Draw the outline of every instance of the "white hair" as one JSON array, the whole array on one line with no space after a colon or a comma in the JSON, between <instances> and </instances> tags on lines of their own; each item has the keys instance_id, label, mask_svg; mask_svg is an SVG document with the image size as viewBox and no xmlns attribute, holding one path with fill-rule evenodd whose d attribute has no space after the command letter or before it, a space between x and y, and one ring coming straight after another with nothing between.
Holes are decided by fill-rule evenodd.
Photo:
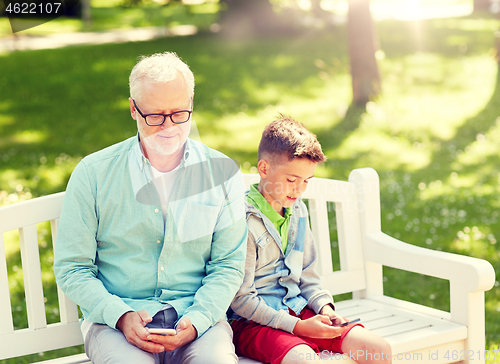
<instances>
[{"instance_id":1,"label":"white hair","mask_svg":"<svg viewBox=\"0 0 500 364\"><path fill-rule=\"evenodd\" d=\"M129 79L130 97L135 100L141 100L142 87L145 82L156 84L163 84L176 79L180 74L192 95L194 94L194 84L195 86L194 76L188 65L181 60L175 52L165 52L163 53L157 53L150 56L144 56L140 57L140 61L135 65L131 72Z\"/></svg>"}]
</instances>

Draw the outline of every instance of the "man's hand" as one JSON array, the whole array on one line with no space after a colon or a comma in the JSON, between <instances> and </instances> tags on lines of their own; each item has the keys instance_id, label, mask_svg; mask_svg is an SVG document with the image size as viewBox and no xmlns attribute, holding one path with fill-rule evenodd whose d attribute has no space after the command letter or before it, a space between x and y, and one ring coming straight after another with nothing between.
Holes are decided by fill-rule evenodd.
<instances>
[{"instance_id":1,"label":"man's hand","mask_svg":"<svg viewBox=\"0 0 500 364\"><path fill-rule=\"evenodd\" d=\"M301 320L297 322L293 330L293 333L298 336L302 336L314 338L334 338L340 336L346 328L343 328L332 326L332 322L328 316L322 315L317 315L313 317L305 320Z\"/></svg>"},{"instance_id":2,"label":"man's hand","mask_svg":"<svg viewBox=\"0 0 500 364\"><path fill-rule=\"evenodd\" d=\"M165 351L172 351L187 344L191 342L197 338L197 332L195 328L188 317L182 317L177 325L176 329L177 335L165 335L150 334L147 336L147 340L162 345Z\"/></svg>"},{"instance_id":3,"label":"man's hand","mask_svg":"<svg viewBox=\"0 0 500 364\"><path fill-rule=\"evenodd\" d=\"M320 314L328 317L331 321L333 326L338 326L343 323L347 321L346 320L335 312L333 308L328 304L328 305L323 306L323 307L320 312Z\"/></svg>"},{"instance_id":4,"label":"man's hand","mask_svg":"<svg viewBox=\"0 0 500 364\"><path fill-rule=\"evenodd\" d=\"M130 311L121 316L116 325L117 328L122 331L128 342L133 345L138 347L143 350L153 353L160 353L165 351L164 347L153 342L148 341L147 336L148 338L149 333L145 327L146 324L152 321L152 318L146 310L142 310L136 312Z\"/></svg>"}]
</instances>

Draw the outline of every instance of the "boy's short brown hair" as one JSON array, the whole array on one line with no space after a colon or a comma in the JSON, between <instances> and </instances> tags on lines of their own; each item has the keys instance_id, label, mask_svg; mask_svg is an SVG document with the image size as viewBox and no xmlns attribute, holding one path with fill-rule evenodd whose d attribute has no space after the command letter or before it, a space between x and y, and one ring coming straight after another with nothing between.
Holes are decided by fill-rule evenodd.
<instances>
[{"instance_id":1,"label":"boy's short brown hair","mask_svg":"<svg viewBox=\"0 0 500 364\"><path fill-rule=\"evenodd\" d=\"M285 157L290 161L296 158L305 158L313 162L319 163L325 161L326 157L323 153L320 145L315 135L308 130L304 125L285 115L280 114L278 119L268 125L263 132L258 151L258 160L267 159L274 160Z\"/></svg>"}]
</instances>

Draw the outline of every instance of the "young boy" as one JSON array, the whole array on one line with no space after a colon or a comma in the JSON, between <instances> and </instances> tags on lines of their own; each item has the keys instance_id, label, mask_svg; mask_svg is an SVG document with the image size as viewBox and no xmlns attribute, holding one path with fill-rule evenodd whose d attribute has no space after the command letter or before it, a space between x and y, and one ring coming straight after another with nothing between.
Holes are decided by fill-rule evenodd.
<instances>
[{"instance_id":1,"label":"young boy","mask_svg":"<svg viewBox=\"0 0 500 364\"><path fill-rule=\"evenodd\" d=\"M319 276L315 270L317 256L311 230L308 225L308 211L300 198L319 163L327 160L316 137L301 124L288 117L281 115L279 120L273 122L265 128L258 150L258 168L260 183L252 186L246 197L246 209L248 229L247 255L244 282L231 305L235 347L238 354L266 363L277 364L318 362L318 353L345 353L358 363L390 363L391 347L386 341L357 324L339 327L345 320L335 312L331 294L321 288Z\"/></svg>"}]
</instances>

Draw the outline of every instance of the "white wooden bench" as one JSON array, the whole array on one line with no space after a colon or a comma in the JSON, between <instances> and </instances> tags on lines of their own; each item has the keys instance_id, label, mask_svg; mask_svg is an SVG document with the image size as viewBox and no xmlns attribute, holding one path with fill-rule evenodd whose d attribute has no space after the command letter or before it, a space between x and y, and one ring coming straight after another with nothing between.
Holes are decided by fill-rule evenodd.
<instances>
[{"instance_id":1,"label":"white wooden bench","mask_svg":"<svg viewBox=\"0 0 500 364\"><path fill-rule=\"evenodd\" d=\"M348 182L316 178L311 181L304 197L309 200L311 224L319 251L322 282L334 295L352 292L353 299L336 303L337 310L346 317L362 319L365 327L385 338L392 346L394 362L439 364L459 361L462 357L463 362L484 363L485 340L484 293L494 285L495 275L491 265L483 260L426 249L404 243L381 232L381 225L378 175L372 168L353 170ZM60 322L47 325L36 224L50 220L52 239L55 241L64 192L6 206L0 208L0 297L0 360L82 344L77 307L59 291ZM450 280L450 313L385 296L383 290L383 266L409 271ZM3 237L4 233L18 229L29 327L14 330ZM335 203L341 269L333 272L327 205L327 200ZM84 353L45 362L50 363L90 363ZM245 175L246 185L258 181L258 175ZM239 362L256 363L246 358Z\"/></svg>"}]
</instances>

